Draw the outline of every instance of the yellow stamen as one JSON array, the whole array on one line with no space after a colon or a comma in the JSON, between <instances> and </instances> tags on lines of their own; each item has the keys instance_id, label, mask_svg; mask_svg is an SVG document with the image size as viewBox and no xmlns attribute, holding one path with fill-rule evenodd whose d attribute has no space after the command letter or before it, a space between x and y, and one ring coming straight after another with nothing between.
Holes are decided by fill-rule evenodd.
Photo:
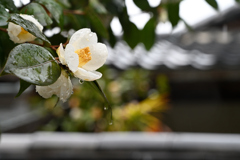
<instances>
[{"instance_id":1,"label":"yellow stamen","mask_svg":"<svg viewBox=\"0 0 240 160\"><path fill-rule=\"evenodd\" d=\"M21 30L20 34L27 34L29 32L27 31L22 27L21 26Z\"/></svg>"},{"instance_id":2,"label":"yellow stamen","mask_svg":"<svg viewBox=\"0 0 240 160\"><path fill-rule=\"evenodd\" d=\"M90 51L90 48L88 47L84 47L86 48L79 49L75 51L76 55L77 53L79 57L79 63L78 67L82 67L84 65L92 59Z\"/></svg>"}]
</instances>

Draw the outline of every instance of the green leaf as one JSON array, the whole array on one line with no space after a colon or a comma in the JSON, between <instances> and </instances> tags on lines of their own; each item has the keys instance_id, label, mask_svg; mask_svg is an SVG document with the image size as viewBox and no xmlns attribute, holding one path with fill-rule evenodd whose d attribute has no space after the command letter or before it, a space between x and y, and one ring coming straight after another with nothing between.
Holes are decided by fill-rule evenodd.
<instances>
[{"instance_id":1,"label":"green leaf","mask_svg":"<svg viewBox=\"0 0 240 160\"><path fill-rule=\"evenodd\" d=\"M234 0L238 3L240 3L240 0Z\"/></svg>"},{"instance_id":2,"label":"green leaf","mask_svg":"<svg viewBox=\"0 0 240 160\"><path fill-rule=\"evenodd\" d=\"M114 34L113 33L112 29L109 25L108 29L109 37L109 42L112 48L114 47L117 41L117 40Z\"/></svg>"},{"instance_id":3,"label":"green leaf","mask_svg":"<svg viewBox=\"0 0 240 160\"><path fill-rule=\"evenodd\" d=\"M54 0L63 6L67 8L70 8L71 6L71 5L68 0Z\"/></svg>"},{"instance_id":4,"label":"green leaf","mask_svg":"<svg viewBox=\"0 0 240 160\"><path fill-rule=\"evenodd\" d=\"M109 37L108 32L106 28L103 24L103 23L99 17L93 9L89 7L88 6L85 10L86 15L89 19L91 24L96 32L104 38L108 39Z\"/></svg>"},{"instance_id":5,"label":"green leaf","mask_svg":"<svg viewBox=\"0 0 240 160\"><path fill-rule=\"evenodd\" d=\"M4 26L7 25L7 20L8 20L10 16L8 12L6 11L4 6L0 4L0 26Z\"/></svg>"},{"instance_id":6,"label":"green leaf","mask_svg":"<svg viewBox=\"0 0 240 160\"><path fill-rule=\"evenodd\" d=\"M34 16L43 26L47 26L52 24L52 20L51 19L48 15L45 10L40 4L32 2L33 3L31 3L23 8L20 12L24 14L33 15L34 15Z\"/></svg>"},{"instance_id":7,"label":"green leaf","mask_svg":"<svg viewBox=\"0 0 240 160\"><path fill-rule=\"evenodd\" d=\"M12 22L18 25L19 25L25 29L27 31L33 35L39 38L45 42L50 45L51 44L45 36L34 23L23 18L17 14L11 14L10 19L7 21Z\"/></svg>"},{"instance_id":8,"label":"green leaf","mask_svg":"<svg viewBox=\"0 0 240 160\"><path fill-rule=\"evenodd\" d=\"M18 12L18 11L15 5L14 4L13 0L0 0L0 4L4 6L6 8L10 10L12 12L16 12L14 13Z\"/></svg>"},{"instance_id":9,"label":"green leaf","mask_svg":"<svg viewBox=\"0 0 240 160\"><path fill-rule=\"evenodd\" d=\"M105 7L102 3L99 2L99 0L91 0L89 1L92 8L98 13L102 14L106 14L107 12L106 8Z\"/></svg>"},{"instance_id":10,"label":"green leaf","mask_svg":"<svg viewBox=\"0 0 240 160\"><path fill-rule=\"evenodd\" d=\"M94 81L85 81L88 83L95 89L99 92L102 97L107 105L107 106L104 107L104 110L108 110L109 108L110 114L110 122L111 120L110 124L112 121L112 108L105 94L96 80Z\"/></svg>"},{"instance_id":11,"label":"green leaf","mask_svg":"<svg viewBox=\"0 0 240 160\"><path fill-rule=\"evenodd\" d=\"M17 46L13 49L10 53L3 71L3 73L8 73L16 75L16 76L25 81L29 83L42 86L49 85L53 83L57 80L61 73L61 68L55 60L54 58L49 51L37 45L25 43Z\"/></svg>"},{"instance_id":12,"label":"green leaf","mask_svg":"<svg viewBox=\"0 0 240 160\"><path fill-rule=\"evenodd\" d=\"M135 48L141 39L140 38L140 32L139 30L134 23L130 22L129 23L127 26L128 27L123 27L124 33L123 35L124 39L127 43L132 49Z\"/></svg>"},{"instance_id":13,"label":"green leaf","mask_svg":"<svg viewBox=\"0 0 240 160\"><path fill-rule=\"evenodd\" d=\"M145 46L146 49L148 50L152 49L151 48L154 44L156 36L155 31L156 24L156 19L154 17L152 18L147 22L142 31L141 37L142 35L142 41Z\"/></svg>"},{"instance_id":14,"label":"green leaf","mask_svg":"<svg viewBox=\"0 0 240 160\"><path fill-rule=\"evenodd\" d=\"M20 88L18 94L14 97L18 97L32 84L30 83L29 83L21 79L20 80Z\"/></svg>"},{"instance_id":15,"label":"green leaf","mask_svg":"<svg viewBox=\"0 0 240 160\"><path fill-rule=\"evenodd\" d=\"M178 23L180 19L179 14L179 6L180 2L178 1L174 2L171 2L167 3L168 16L170 23L171 21L172 27L175 27Z\"/></svg>"},{"instance_id":16,"label":"green leaf","mask_svg":"<svg viewBox=\"0 0 240 160\"><path fill-rule=\"evenodd\" d=\"M122 12L119 15L119 19L123 29L124 33L123 32L123 37L124 39L127 43L132 49L136 47L137 45L141 40L140 36L140 32L138 28L137 28L135 24L130 21L129 22L129 17L127 13L127 9L125 7Z\"/></svg>"},{"instance_id":17,"label":"green leaf","mask_svg":"<svg viewBox=\"0 0 240 160\"><path fill-rule=\"evenodd\" d=\"M36 2L41 4L44 5L51 14L56 21L60 26L62 29L63 25L63 9L60 4L59 4L53 0L37 0Z\"/></svg>"},{"instance_id":18,"label":"green leaf","mask_svg":"<svg viewBox=\"0 0 240 160\"><path fill-rule=\"evenodd\" d=\"M133 0L134 2L140 9L144 11L148 11L152 9L151 8L147 0Z\"/></svg>"},{"instance_id":19,"label":"green leaf","mask_svg":"<svg viewBox=\"0 0 240 160\"><path fill-rule=\"evenodd\" d=\"M215 10L216 10L220 9L218 7L218 5L216 1L217 0L205 0L208 4L212 6Z\"/></svg>"},{"instance_id":20,"label":"green leaf","mask_svg":"<svg viewBox=\"0 0 240 160\"><path fill-rule=\"evenodd\" d=\"M7 32L1 32L0 30L0 68L4 67L5 64L9 54L12 49L16 46L9 38L9 36Z\"/></svg>"}]
</instances>

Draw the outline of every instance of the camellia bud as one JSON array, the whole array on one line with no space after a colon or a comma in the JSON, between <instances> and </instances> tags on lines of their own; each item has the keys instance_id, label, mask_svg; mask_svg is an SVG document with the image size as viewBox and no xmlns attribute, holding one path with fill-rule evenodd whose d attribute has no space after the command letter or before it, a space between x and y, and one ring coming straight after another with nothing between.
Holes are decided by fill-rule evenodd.
<instances>
[{"instance_id":1,"label":"camellia bud","mask_svg":"<svg viewBox=\"0 0 240 160\"><path fill-rule=\"evenodd\" d=\"M32 41L37 37L34 36L23 28L22 27L11 22L9 22L7 32L8 30L8 34L11 40L15 43L22 43ZM42 32L43 28L43 27L34 17L30 15L20 14L21 17L27 20L32 22L33 23L38 27L41 32Z\"/></svg>"}]
</instances>

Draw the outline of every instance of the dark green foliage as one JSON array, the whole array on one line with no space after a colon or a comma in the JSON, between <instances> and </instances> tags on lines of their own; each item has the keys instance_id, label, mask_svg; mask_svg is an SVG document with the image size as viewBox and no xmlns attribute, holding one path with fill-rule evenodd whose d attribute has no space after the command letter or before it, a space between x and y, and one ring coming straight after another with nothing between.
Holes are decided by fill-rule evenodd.
<instances>
[{"instance_id":1,"label":"dark green foliage","mask_svg":"<svg viewBox=\"0 0 240 160\"><path fill-rule=\"evenodd\" d=\"M33 2L26 6L22 9L21 10L20 12L23 14L34 15L34 16L43 26L47 26L52 24L53 23L51 19L48 15L44 9L40 4L36 3Z\"/></svg>"},{"instance_id":2,"label":"dark green foliage","mask_svg":"<svg viewBox=\"0 0 240 160\"><path fill-rule=\"evenodd\" d=\"M218 7L218 5L216 1L217 0L205 0L206 2L216 10L220 9Z\"/></svg>"}]
</instances>

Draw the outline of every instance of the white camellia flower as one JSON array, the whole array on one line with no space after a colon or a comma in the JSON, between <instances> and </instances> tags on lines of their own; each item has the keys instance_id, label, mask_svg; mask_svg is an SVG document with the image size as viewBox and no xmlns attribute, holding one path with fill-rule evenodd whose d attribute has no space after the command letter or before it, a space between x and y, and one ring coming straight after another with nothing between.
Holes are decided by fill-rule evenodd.
<instances>
[{"instance_id":1,"label":"white camellia flower","mask_svg":"<svg viewBox=\"0 0 240 160\"><path fill-rule=\"evenodd\" d=\"M62 102L66 102L66 101L71 95L73 91L72 83L71 82L70 78L64 70L63 69L59 78L58 78L56 82L50 85L46 86L36 86L36 90L39 94L40 95L44 98L49 98L53 96L51 95L57 95L60 99Z\"/></svg>"},{"instance_id":2,"label":"white camellia flower","mask_svg":"<svg viewBox=\"0 0 240 160\"><path fill-rule=\"evenodd\" d=\"M11 40L15 43L22 43L26 42L33 41L36 37L31 34L27 31L22 28L22 27L11 22L9 22L7 31L8 31L9 36ZM41 32L42 32L43 28L43 27L34 17L30 15L20 14L21 17L32 22L38 27Z\"/></svg>"},{"instance_id":3,"label":"white camellia flower","mask_svg":"<svg viewBox=\"0 0 240 160\"><path fill-rule=\"evenodd\" d=\"M102 74L96 70L102 66L105 62L107 58L108 54L107 48L105 44L96 42L98 41L96 33L91 32L91 30L86 28L79 30L72 35L69 42L66 46L65 51L61 43L57 51L59 58L60 62L64 65L67 65L72 72L73 72L74 76L80 79L87 81L93 81L97 79L101 78Z\"/></svg>"}]
</instances>

